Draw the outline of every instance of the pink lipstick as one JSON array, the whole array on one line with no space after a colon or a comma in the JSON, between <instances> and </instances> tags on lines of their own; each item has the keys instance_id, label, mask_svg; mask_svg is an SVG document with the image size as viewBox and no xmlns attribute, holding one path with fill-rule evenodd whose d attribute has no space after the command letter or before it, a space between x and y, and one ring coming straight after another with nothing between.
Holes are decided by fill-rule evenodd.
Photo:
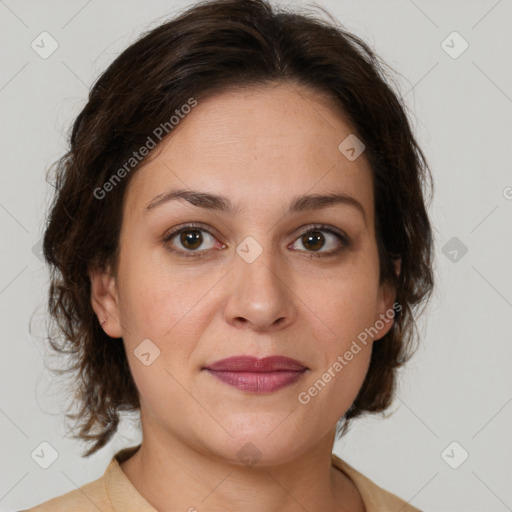
<instances>
[{"instance_id":1,"label":"pink lipstick","mask_svg":"<svg viewBox=\"0 0 512 512\"><path fill-rule=\"evenodd\" d=\"M260 359L250 356L236 356L218 361L203 368L212 375L225 383L244 391L256 393L268 393L276 391L292 384L299 380L308 368L298 361L282 356L271 356Z\"/></svg>"}]
</instances>

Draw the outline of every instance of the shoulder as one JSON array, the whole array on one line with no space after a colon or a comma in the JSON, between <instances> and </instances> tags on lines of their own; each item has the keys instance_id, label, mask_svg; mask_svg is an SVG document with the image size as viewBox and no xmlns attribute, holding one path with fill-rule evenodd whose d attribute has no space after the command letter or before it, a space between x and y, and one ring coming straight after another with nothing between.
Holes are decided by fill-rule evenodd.
<instances>
[{"instance_id":1,"label":"shoulder","mask_svg":"<svg viewBox=\"0 0 512 512\"><path fill-rule=\"evenodd\" d=\"M35 506L31 508L20 512L98 512L99 509L103 512L109 512L112 510L105 486L105 479L104 476L79 488Z\"/></svg>"},{"instance_id":2,"label":"shoulder","mask_svg":"<svg viewBox=\"0 0 512 512\"><path fill-rule=\"evenodd\" d=\"M404 500L380 487L334 454L332 454L332 464L339 469L349 477L355 484L363 500L367 512L422 512Z\"/></svg>"},{"instance_id":3,"label":"shoulder","mask_svg":"<svg viewBox=\"0 0 512 512\"><path fill-rule=\"evenodd\" d=\"M145 511L156 512L136 490L125 475L120 467L120 463L128 458L138 450L140 445L120 450L113 456L102 477L79 488L40 504L34 507L20 512L112 512L117 509L124 512L135 511L140 512Z\"/></svg>"}]
</instances>

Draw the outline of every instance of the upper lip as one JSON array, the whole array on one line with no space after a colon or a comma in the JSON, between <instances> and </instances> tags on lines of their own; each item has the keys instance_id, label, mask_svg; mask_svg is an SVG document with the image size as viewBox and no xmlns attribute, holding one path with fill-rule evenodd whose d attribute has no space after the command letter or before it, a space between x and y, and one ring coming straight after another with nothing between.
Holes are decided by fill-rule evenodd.
<instances>
[{"instance_id":1,"label":"upper lip","mask_svg":"<svg viewBox=\"0 0 512 512\"><path fill-rule=\"evenodd\" d=\"M244 356L235 356L220 360L204 367L209 370L216 371L247 372L256 372L265 373L279 371L301 371L307 368L298 361L284 356L272 356L261 358L242 355Z\"/></svg>"}]
</instances>

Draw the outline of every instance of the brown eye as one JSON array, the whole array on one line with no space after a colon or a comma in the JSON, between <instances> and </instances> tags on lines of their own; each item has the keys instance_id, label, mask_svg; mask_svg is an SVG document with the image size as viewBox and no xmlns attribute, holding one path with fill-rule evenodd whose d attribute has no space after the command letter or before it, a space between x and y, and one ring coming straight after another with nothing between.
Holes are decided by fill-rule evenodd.
<instances>
[{"instance_id":1,"label":"brown eye","mask_svg":"<svg viewBox=\"0 0 512 512\"><path fill-rule=\"evenodd\" d=\"M167 235L163 241L166 247L172 252L180 253L185 256L192 255L201 255L211 249L218 247L219 249L222 244L218 243L215 237L205 229L192 226L190 227L183 227Z\"/></svg>"},{"instance_id":2,"label":"brown eye","mask_svg":"<svg viewBox=\"0 0 512 512\"><path fill-rule=\"evenodd\" d=\"M203 241L203 238L200 230L189 230L180 232L180 242L184 248L189 249L195 250L200 246Z\"/></svg>"},{"instance_id":3,"label":"brown eye","mask_svg":"<svg viewBox=\"0 0 512 512\"><path fill-rule=\"evenodd\" d=\"M322 226L314 226L303 233L294 243L292 248L299 251L308 253L312 256L333 256L342 250L350 246L350 240L347 236L337 232L332 229L326 228ZM303 247L297 247L297 243Z\"/></svg>"},{"instance_id":4,"label":"brown eye","mask_svg":"<svg viewBox=\"0 0 512 512\"><path fill-rule=\"evenodd\" d=\"M302 235L301 240L304 246L308 249L313 251L317 251L321 249L325 242L325 238L320 231L313 231Z\"/></svg>"}]
</instances>

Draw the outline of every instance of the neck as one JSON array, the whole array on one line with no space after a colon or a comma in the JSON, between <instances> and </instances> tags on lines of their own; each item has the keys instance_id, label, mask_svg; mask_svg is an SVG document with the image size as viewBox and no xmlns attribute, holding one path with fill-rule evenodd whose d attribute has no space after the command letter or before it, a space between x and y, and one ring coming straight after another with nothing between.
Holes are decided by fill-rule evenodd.
<instances>
[{"instance_id":1,"label":"neck","mask_svg":"<svg viewBox=\"0 0 512 512\"><path fill-rule=\"evenodd\" d=\"M144 431L144 439L138 451L131 457L119 465L138 492L158 511L171 510L219 512L229 510L242 510L246 512L258 512L262 510L288 512L321 511L365 511L361 498L355 486L347 476L331 464L331 456L335 431L331 432L317 444L287 460L263 457L252 466L227 460L221 456L207 452L182 439L169 436L169 432L161 433Z\"/></svg>"}]
</instances>

